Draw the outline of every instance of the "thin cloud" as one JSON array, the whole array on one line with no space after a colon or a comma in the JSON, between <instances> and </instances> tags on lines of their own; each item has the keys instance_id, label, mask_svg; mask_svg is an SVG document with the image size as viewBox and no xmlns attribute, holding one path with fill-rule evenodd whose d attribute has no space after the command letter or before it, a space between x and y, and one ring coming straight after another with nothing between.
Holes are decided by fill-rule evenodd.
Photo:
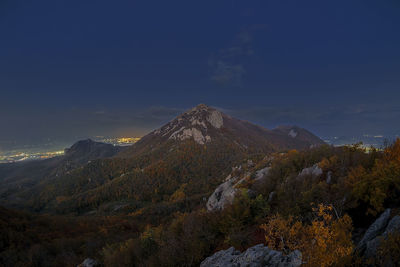
<instances>
[{"instance_id":1,"label":"thin cloud","mask_svg":"<svg viewBox=\"0 0 400 267\"><path fill-rule=\"evenodd\" d=\"M246 72L242 65L239 64L235 65L230 64L223 61L220 61L216 64L213 75L211 76L211 80L212 80L218 84L222 85L226 85L230 84L235 85L240 85L242 81L243 76Z\"/></svg>"},{"instance_id":2,"label":"thin cloud","mask_svg":"<svg viewBox=\"0 0 400 267\"><path fill-rule=\"evenodd\" d=\"M263 30L267 27L264 25L253 25L248 27L243 27L236 35L231 43L231 45L225 48L219 50L217 54L209 58L209 65L211 72L210 79L218 85L227 86L241 86L244 77L247 72L245 66L244 62L256 53L253 48L254 37L254 33L259 30Z\"/></svg>"}]
</instances>

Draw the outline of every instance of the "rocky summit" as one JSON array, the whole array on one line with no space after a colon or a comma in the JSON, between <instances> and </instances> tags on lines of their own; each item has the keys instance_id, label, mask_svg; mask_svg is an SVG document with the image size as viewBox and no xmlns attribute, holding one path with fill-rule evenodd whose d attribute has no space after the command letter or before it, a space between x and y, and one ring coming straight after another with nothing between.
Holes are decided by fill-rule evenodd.
<instances>
[{"instance_id":1,"label":"rocky summit","mask_svg":"<svg viewBox=\"0 0 400 267\"><path fill-rule=\"evenodd\" d=\"M196 143L200 144L204 144L212 141L211 137L208 132L212 132L212 129L219 129L223 127L225 114L224 116L221 112L204 104L201 104L182 114L172 121L168 123L159 129L155 130L152 134L161 136L169 139L178 140L183 140L193 138Z\"/></svg>"}]
</instances>

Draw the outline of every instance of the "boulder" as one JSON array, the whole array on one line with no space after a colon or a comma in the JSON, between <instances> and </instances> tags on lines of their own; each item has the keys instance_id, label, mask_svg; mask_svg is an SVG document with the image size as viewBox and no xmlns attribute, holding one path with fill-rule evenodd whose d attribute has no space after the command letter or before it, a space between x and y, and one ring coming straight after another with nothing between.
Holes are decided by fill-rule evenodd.
<instances>
[{"instance_id":1,"label":"boulder","mask_svg":"<svg viewBox=\"0 0 400 267\"><path fill-rule=\"evenodd\" d=\"M237 189L234 187L238 178L239 177L230 177L228 176L227 180L216 188L215 190L209 198L206 205L208 211L221 210L223 209L225 205L230 204L233 202Z\"/></svg>"},{"instance_id":2,"label":"boulder","mask_svg":"<svg viewBox=\"0 0 400 267\"><path fill-rule=\"evenodd\" d=\"M380 217L369 227L361 240L357 246L357 250L362 251L366 248L368 242L374 239L382 233L383 233L389 221L390 217L391 210L387 209L386 211L382 213Z\"/></svg>"},{"instance_id":3,"label":"boulder","mask_svg":"<svg viewBox=\"0 0 400 267\"><path fill-rule=\"evenodd\" d=\"M232 173L226 177L223 183L219 185L211 195L208 200L206 206L208 211L223 210L226 205L233 203L235 196L236 192L238 191L236 187L250 178L251 173L250 172L239 174L241 177L237 176L237 171L241 171L241 166L232 168ZM255 172L255 180L260 180L265 178L269 174L270 167L266 167ZM249 196L251 197L255 197L254 191L248 190ZM254 164L250 159L247 164Z\"/></svg>"},{"instance_id":4,"label":"boulder","mask_svg":"<svg viewBox=\"0 0 400 267\"><path fill-rule=\"evenodd\" d=\"M386 237L389 235L387 234L393 233L399 231L400 231L400 217L399 215L395 215L390 221L387 227L386 228L385 232L383 234L384 237Z\"/></svg>"},{"instance_id":5,"label":"boulder","mask_svg":"<svg viewBox=\"0 0 400 267\"><path fill-rule=\"evenodd\" d=\"M366 259L376 258L378 249L381 244L382 240L386 239L391 233L398 232L400 231L400 216L395 216L391 219L391 211L392 210L388 209L379 216L379 217L367 230L362 239L357 246L356 249L358 253ZM391 259L386 259L390 262L391 262Z\"/></svg>"},{"instance_id":6,"label":"boulder","mask_svg":"<svg viewBox=\"0 0 400 267\"><path fill-rule=\"evenodd\" d=\"M255 180L260 180L266 177L268 174L271 168L272 167L266 167L262 169L261 169L257 171L256 170L255 176Z\"/></svg>"},{"instance_id":7,"label":"boulder","mask_svg":"<svg viewBox=\"0 0 400 267\"><path fill-rule=\"evenodd\" d=\"M200 267L224 267L240 267L244 266L259 267L296 267L302 265L302 256L300 251L295 251L287 255L283 255L282 252L272 250L262 244L254 246L241 253L232 247L226 250L222 250L207 258L201 263Z\"/></svg>"},{"instance_id":8,"label":"boulder","mask_svg":"<svg viewBox=\"0 0 400 267\"><path fill-rule=\"evenodd\" d=\"M298 177L307 176L309 176L318 177L322 175L323 171L319 166L318 164L314 164L313 166L308 168L304 168L299 174Z\"/></svg>"},{"instance_id":9,"label":"boulder","mask_svg":"<svg viewBox=\"0 0 400 267\"><path fill-rule=\"evenodd\" d=\"M400 216L396 216L391 219L382 235L378 236L371 240L366 243L366 248L364 254L365 258L375 258L382 239L387 239L388 235L394 232L400 231Z\"/></svg>"},{"instance_id":10,"label":"boulder","mask_svg":"<svg viewBox=\"0 0 400 267\"><path fill-rule=\"evenodd\" d=\"M91 267L100 266L99 262L98 262L95 260L90 258L86 258L81 264L77 265L77 267Z\"/></svg>"}]
</instances>

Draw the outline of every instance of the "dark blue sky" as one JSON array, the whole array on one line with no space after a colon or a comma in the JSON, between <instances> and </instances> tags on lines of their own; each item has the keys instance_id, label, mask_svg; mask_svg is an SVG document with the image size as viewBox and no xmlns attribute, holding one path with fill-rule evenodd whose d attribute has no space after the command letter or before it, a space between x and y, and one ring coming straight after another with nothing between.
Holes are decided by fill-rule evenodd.
<instances>
[{"instance_id":1,"label":"dark blue sky","mask_svg":"<svg viewBox=\"0 0 400 267\"><path fill-rule=\"evenodd\" d=\"M0 5L0 140L20 140L44 138L72 139L92 135L140 135L168 120L181 111L199 103L204 103L225 109L230 114L270 127L280 124L298 124L324 136L367 133L380 134L400 134L400 0L291 1L279 0L242 1L237 0L199 1L102 1L45 0L37 1L1 0Z\"/></svg>"}]
</instances>

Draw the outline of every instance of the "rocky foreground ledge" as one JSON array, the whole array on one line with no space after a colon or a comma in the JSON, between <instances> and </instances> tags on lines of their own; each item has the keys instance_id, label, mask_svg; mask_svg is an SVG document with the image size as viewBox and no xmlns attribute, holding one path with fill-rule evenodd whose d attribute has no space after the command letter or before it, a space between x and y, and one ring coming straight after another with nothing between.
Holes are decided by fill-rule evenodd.
<instances>
[{"instance_id":1,"label":"rocky foreground ledge","mask_svg":"<svg viewBox=\"0 0 400 267\"><path fill-rule=\"evenodd\" d=\"M257 267L297 267L302 265L302 256L301 252L297 250L287 255L285 255L281 252L270 249L262 244L260 244L246 250L242 253L233 247L226 250L219 251L207 258L201 263L200 267L242 267L246 266ZM391 209L388 209L379 216L379 217L366 231L362 239L358 244L355 250L364 260L376 258L378 249L381 242L386 239L391 233L400 232L400 215L392 214ZM391 259L387 259L387 266L397 266L397 264Z\"/></svg>"},{"instance_id":2,"label":"rocky foreground ledge","mask_svg":"<svg viewBox=\"0 0 400 267\"><path fill-rule=\"evenodd\" d=\"M302 256L301 252L297 250L293 252L288 255L283 255L283 253L278 251L272 250L262 244L260 244L255 246L248 249L242 253L238 251L233 247L226 250L222 250L207 258L201 263L200 267L241 267L245 266L258 267L299 267L302 263Z\"/></svg>"}]
</instances>

